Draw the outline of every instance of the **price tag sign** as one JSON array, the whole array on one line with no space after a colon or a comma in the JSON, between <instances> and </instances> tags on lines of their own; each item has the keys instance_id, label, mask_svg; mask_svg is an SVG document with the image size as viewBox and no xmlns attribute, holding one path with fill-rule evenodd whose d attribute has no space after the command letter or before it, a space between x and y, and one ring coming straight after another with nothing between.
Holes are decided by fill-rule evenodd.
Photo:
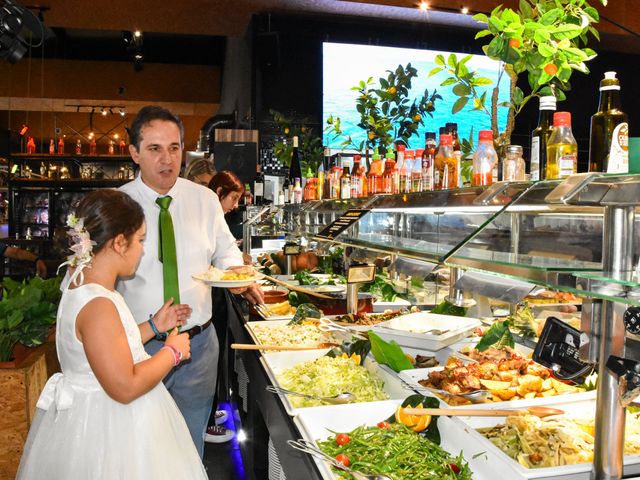
<instances>
[{"instance_id":1,"label":"price tag sign","mask_svg":"<svg viewBox=\"0 0 640 480\"><path fill-rule=\"evenodd\" d=\"M338 235L355 223L370 211L369 209L352 209L347 211L339 217L331 224L316 235L318 237L331 240L335 239Z\"/></svg>"},{"instance_id":2,"label":"price tag sign","mask_svg":"<svg viewBox=\"0 0 640 480\"><path fill-rule=\"evenodd\" d=\"M298 244L285 244L283 249L285 255L297 255L301 253L301 246Z\"/></svg>"}]
</instances>

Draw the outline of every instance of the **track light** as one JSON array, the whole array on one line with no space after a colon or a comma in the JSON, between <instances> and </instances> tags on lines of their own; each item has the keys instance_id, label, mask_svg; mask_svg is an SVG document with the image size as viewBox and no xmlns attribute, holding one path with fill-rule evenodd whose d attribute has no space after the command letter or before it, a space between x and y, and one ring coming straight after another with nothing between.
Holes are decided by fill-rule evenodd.
<instances>
[{"instance_id":1,"label":"track light","mask_svg":"<svg viewBox=\"0 0 640 480\"><path fill-rule=\"evenodd\" d=\"M107 114L107 112L105 108L102 108L101 111L101 115L106 116Z\"/></svg>"},{"instance_id":2,"label":"track light","mask_svg":"<svg viewBox=\"0 0 640 480\"><path fill-rule=\"evenodd\" d=\"M120 108L119 112L120 116L124 117L126 114L126 113L125 109L121 108Z\"/></svg>"},{"instance_id":3,"label":"track light","mask_svg":"<svg viewBox=\"0 0 640 480\"><path fill-rule=\"evenodd\" d=\"M462 6L460 12L464 15L468 14L469 13L469 9L466 7Z\"/></svg>"},{"instance_id":4,"label":"track light","mask_svg":"<svg viewBox=\"0 0 640 480\"><path fill-rule=\"evenodd\" d=\"M419 6L418 8L423 11L427 11L429 8L429 4L427 2L423 1L419 4Z\"/></svg>"},{"instance_id":5,"label":"track light","mask_svg":"<svg viewBox=\"0 0 640 480\"><path fill-rule=\"evenodd\" d=\"M134 36L138 38L140 38L142 34L140 30L135 30L134 32Z\"/></svg>"}]
</instances>

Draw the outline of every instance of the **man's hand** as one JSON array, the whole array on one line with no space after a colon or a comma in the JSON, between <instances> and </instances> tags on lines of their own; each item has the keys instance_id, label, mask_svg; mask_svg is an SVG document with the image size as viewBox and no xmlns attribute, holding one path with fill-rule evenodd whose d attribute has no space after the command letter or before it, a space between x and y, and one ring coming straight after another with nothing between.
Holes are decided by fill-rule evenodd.
<instances>
[{"instance_id":1,"label":"man's hand","mask_svg":"<svg viewBox=\"0 0 640 480\"><path fill-rule=\"evenodd\" d=\"M174 299L170 297L156 313L153 317L154 323L160 332L167 332L177 326L181 326L187 323L187 321L193 311L190 306L186 304L180 304L172 305Z\"/></svg>"},{"instance_id":2,"label":"man's hand","mask_svg":"<svg viewBox=\"0 0 640 480\"><path fill-rule=\"evenodd\" d=\"M237 295L241 295L252 304L259 304L264 303L264 294L261 288L258 284L253 284L247 287L229 288L230 292Z\"/></svg>"}]
</instances>

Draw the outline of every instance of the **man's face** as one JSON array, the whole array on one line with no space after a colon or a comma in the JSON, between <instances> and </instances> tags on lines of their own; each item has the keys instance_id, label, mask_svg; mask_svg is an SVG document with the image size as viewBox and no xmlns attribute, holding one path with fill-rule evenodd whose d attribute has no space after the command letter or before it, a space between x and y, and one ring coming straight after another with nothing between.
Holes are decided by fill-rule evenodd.
<instances>
[{"instance_id":1,"label":"man's face","mask_svg":"<svg viewBox=\"0 0 640 480\"><path fill-rule=\"evenodd\" d=\"M179 127L172 122L161 120L153 120L141 129L140 151L136 150L135 145L130 145L129 149L132 159L139 165L143 182L157 193L164 195L173 187L179 174L182 156L182 149Z\"/></svg>"}]
</instances>

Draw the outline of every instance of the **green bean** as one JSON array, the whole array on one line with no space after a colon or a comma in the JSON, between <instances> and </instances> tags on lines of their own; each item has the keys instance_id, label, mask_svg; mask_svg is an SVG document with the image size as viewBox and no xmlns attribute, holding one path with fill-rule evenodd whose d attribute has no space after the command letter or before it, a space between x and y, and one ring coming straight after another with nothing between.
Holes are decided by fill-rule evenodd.
<instances>
[{"instance_id":1,"label":"green bean","mask_svg":"<svg viewBox=\"0 0 640 480\"><path fill-rule=\"evenodd\" d=\"M369 474L385 474L393 480L425 480L429 479L446 480L471 480L471 471L461 455L454 457L437 445L404 425L394 423L387 428L361 426L348 433L351 439L350 443L340 446L335 441L335 435L317 444L322 450L333 457L341 453L348 456L351 462L350 469ZM456 464L461 471L456 475L449 464ZM350 475L340 472L347 478L352 479Z\"/></svg>"}]
</instances>

